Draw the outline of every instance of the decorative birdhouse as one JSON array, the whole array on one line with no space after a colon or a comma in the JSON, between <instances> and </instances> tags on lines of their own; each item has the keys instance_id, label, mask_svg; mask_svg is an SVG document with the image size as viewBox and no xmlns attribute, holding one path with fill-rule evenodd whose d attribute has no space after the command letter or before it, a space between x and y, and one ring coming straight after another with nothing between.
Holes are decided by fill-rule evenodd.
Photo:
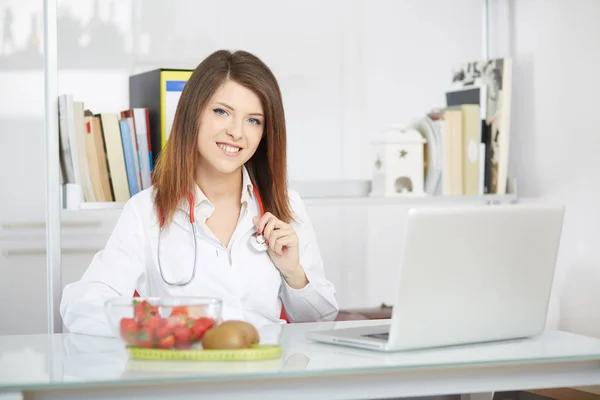
<instances>
[{"instance_id":1,"label":"decorative birdhouse","mask_svg":"<svg viewBox=\"0 0 600 400\"><path fill-rule=\"evenodd\" d=\"M372 142L374 153L374 162L372 170L372 185L371 196L383 196L387 197L412 195L417 196L424 195L424 145L426 141L416 129L404 129L393 125L374 138Z\"/></svg>"}]
</instances>

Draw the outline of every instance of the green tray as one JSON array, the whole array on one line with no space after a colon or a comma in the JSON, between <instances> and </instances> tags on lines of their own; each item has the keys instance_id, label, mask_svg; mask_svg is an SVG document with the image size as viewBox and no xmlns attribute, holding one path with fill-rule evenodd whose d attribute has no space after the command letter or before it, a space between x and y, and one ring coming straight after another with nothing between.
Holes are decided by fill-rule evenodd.
<instances>
[{"instance_id":1,"label":"green tray","mask_svg":"<svg viewBox=\"0 0 600 400\"><path fill-rule=\"evenodd\" d=\"M145 360L167 360L215 361L232 361L255 360L263 360L281 358L281 350L279 346L273 345L255 345L247 349L213 349L207 350L203 349L191 350L174 350L132 347L128 347L127 349L132 359Z\"/></svg>"}]
</instances>

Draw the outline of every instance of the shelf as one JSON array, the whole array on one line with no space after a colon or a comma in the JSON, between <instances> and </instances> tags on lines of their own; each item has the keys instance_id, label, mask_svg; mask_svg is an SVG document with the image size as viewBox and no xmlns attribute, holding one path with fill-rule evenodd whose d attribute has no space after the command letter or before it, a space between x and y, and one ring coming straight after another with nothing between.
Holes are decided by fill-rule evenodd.
<instances>
[{"instance_id":1,"label":"shelf","mask_svg":"<svg viewBox=\"0 0 600 400\"><path fill-rule=\"evenodd\" d=\"M365 181L338 181L340 182L325 185L321 182L306 183L302 186L289 185L293 187L298 187L300 193L306 205L413 205L418 206L422 205L449 204L472 204L476 203L491 204L509 204L518 202L517 186L517 182L515 178L509 178L507 182L507 194L500 195L492 194L468 196L446 196L414 195L405 195L394 197L381 197L369 196L365 190ZM326 187L335 187L340 188L340 193L363 193L363 195L352 196L336 195L331 190L327 191ZM318 195L319 191L328 195Z\"/></svg>"},{"instance_id":2,"label":"shelf","mask_svg":"<svg viewBox=\"0 0 600 400\"><path fill-rule=\"evenodd\" d=\"M445 203L466 204L474 203L493 204L501 204L516 203L518 200L517 195L510 194L506 195L461 196L410 196L394 198L384 197L303 197L305 205L432 205ZM73 207L64 209L68 211L109 210L122 209L125 203L119 202L84 202L79 204L78 208Z\"/></svg>"},{"instance_id":3,"label":"shelf","mask_svg":"<svg viewBox=\"0 0 600 400\"><path fill-rule=\"evenodd\" d=\"M365 195L358 195L350 196L346 193L363 193L358 190L352 190L350 182L356 182L360 187L364 187L364 181L339 181L337 187L345 189L339 192L329 191L323 196L315 189L323 187L323 182L305 182L301 185L290 185L298 190L306 205L336 205L340 206L357 205L413 205L458 204L512 204L518 201L516 179L509 178L507 188L508 193L503 195L492 194L469 196L428 196L406 195L395 197L377 197ZM67 202L63 203L66 210L71 211L102 210L110 210L121 209L125 203L121 202L81 202L81 191L78 185L68 184L63 189Z\"/></svg>"},{"instance_id":4,"label":"shelf","mask_svg":"<svg viewBox=\"0 0 600 400\"><path fill-rule=\"evenodd\" d=\"M83 202L79 204L78 209L68 208L66 210L79 210L81 211L90 210L117 209L122 209L126 203L120 202Z\"/></svg>"},{"instance_id":5,"label":"shelf","mask_svg":"<svg viewBox=\"0 0 600 400\"><path fill-rule=\"evenodd\" d=\"M449 204L449 203L460 204L471 204L475 203L490 204L507 204L516 203L518 199L516 194L496 195L469 196L415 196L393 197L356 197L352 198L344 197L315 198L307 197L303 198L305 205L402 205L413 205L417 206L422 205Z\"/></svg>"},{"instance_id":6,"label":"shelf","mask_svg":"<svg viewBox=\"0 0 600 400\"><path fill-rule=\"evenodd\" d=\"M82 189L80 185L72 184L66 184L62 186L60 203L63 211L75 211L98 210L114 210L123 209L125 202L87 202L83 201L84 198Z\"/></svg>"},{"instance_id":7,"label":"shelf","mask_svg":"<svg viewBox=\"0 0 600 400\"><path fill-rule=\"evenodd\" d=\"M404 205L411 206L445 204L475 204L479 203L484 204L512 204L518 201L516 190L511 190L510 193L501 195L497 194L489 194L478 196L411 196L412 195L393 197L355 196L354 197L344 196L313 196L300 194L306 205L315 206L321 205L326 206L350 206L354 205L358 206L383 205ZM70 211L109 210L117 210L122 208L126 203L118 202L85 202L77 203L76 201L69 204L65 204L65 210ZM513 189L515 185L509 187Z\"/></svg>"}]
</instances>

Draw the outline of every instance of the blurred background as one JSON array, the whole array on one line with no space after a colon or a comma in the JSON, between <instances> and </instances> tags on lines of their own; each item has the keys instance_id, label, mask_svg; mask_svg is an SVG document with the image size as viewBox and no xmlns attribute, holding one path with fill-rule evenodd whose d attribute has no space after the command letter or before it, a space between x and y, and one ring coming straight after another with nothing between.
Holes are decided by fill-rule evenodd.
<instances>
[{"instance_id":1,"label":"blurred background","mask_svg":"<svg viewBox=\"0 0 600 400\"><path fill-rule=\"evenodd\" d=\"M445 205L445 199L378 200L363 196L326 192L332 188L371 182L373 170L372 136L392 125L406 126L435 109L446 106L445 92L450 88L456 66L485 58L483 4L482 0L304 0L300 1L90 0L58 0L58 92L70 95L94 113L118 113L129 108L129 76L158 68L191 69L216 49L244 49L257 55L273 69L282 89L288 125L289 181L302 190L320 242L328 277L335 283L342 309L373 307L393 303L394 279L402 254L403 218L411 204ZM489 2L489 59L512 58L510 141L506 174L518 183L518 202L559 202L568 205L548 325L600 337L600 255L598 251L600 236L600 175L597 161L600 148L600 128L595 124L600 88L600 2L592 0L494 0ZM0 0L0 263L0 313L6 316L0 324L0 334L43 333L46 329L45 164L43 28L43 4L41 0ZM103 247L120 211L119 206L86 210L62 210L62 284L79 279L95 252ZM484 196L468 196L464 204L485 202Z\"/></svg>"}]
</instances>

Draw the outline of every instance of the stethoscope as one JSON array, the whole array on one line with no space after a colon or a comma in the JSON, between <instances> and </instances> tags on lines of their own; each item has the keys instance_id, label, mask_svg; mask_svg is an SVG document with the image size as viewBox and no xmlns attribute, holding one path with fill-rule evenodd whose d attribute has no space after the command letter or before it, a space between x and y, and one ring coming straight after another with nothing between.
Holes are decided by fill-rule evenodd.
<instances>
[{"instance_id":1,"label":"stethoscope","mask_svg":"<svg viewBox=\"0 0 600 400\"><path fill-rule=\"evenodd\" d=\"M164 230L164 219L161 217L161 225L158 240L158 248L157 253L159 270L161 277L166 284L172 286L184 286L192 282L196 275L197 265L197 229L195 221L194 211L195 199L193 193L188 193L190 207L189 214L189 219L192 229L192 233L194 245L194 262L192 272L192 274L188 280L180 280L175 282L171 282L166 279L163 273L160 258L160 244L163 228ZM268 247L263 234L253 234L250 239L250 243L254 249L260 252L267 251ZM256 185L253 185L253 189L259 209L260 217L264 216L264 211L263 204Z\"/></svg>"}]
</instances>

